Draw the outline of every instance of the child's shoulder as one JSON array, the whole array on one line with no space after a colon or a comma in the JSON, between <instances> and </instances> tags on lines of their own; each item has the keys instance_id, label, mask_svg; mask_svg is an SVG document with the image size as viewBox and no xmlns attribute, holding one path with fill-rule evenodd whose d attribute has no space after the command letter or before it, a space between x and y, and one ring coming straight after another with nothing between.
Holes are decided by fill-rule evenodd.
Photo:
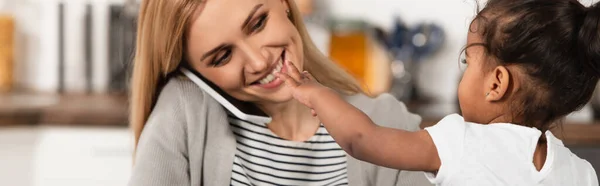
<instances>
[{"instance_id":1,"label":"child's shoulder","mask_svg":"<svg viewBox=\"0 0 600 186\"><path fill-rule=\"evenodd\" d=\"M465 131L472 123L466 122L462 116L458 114L451 114L446 116L434 125L426 128L426 130L427 130L431 132L435 130L444 131L448 131L446 132L452 131L456 134L457 133L461 133Z\"/></svg>"},{"instance_id":2,"label":"child's shoulder","mask_svg":"<svg viewBox=\"0 0 600 186\"><path fill-rule=\"evenodd\" d=\"M548 152L545 166L542 171L545 177L543 182L548 183L578 183L575 185L598 185L598 178L595 170L591 164L586 160L579 157L575 154L550 132L546 132L546 136L548 143ZM544 169L548 169L545 173ZM566 175L573 175L571 176L564 176Z\"/></svg>"},{"instance_id":3,"label":"child's shoulder","mask_svg":"<svg viewBox=\"0 0 600 186\"><path fill-rule=\"evenodd\" d=\"M546 132L546 137L548 142L549 150L554 153L550 154L549 155L554 162L555 166L559 167L563 167L566 165L571 166L573 169L583 171L594 171L594 169L588 161L579 157L575 154L569 148L565 146L561 140L556 137L550 132Z\"/></svg>"},{"instance_id":4,"label":"child's shoulder","mask_svg":"<svg viewBox=\"0 0 600 186\"><path fill-rule=\"evenodd\" d=\"M481 133L508 133L519 134L538 137L542 134L540 131L534 128L522 126L516 124L508 123L503 123L483 124L475 123L467 121L459 114L451 114L446 116L435 125L427 128L439 130L450 131L459 131Z\"/></svg>"},{"instance_id":5,"label":"child's shoulder","mask_svg":"<svg viewBox=\"0 0 600 186\"><path fill-rule=\"evenodd\" d=\"M457 114L452 114L445 117L435 125L426 128L426 129L432 138L439 143L447 143L448 140L454 143L448 145L457 145L470 144L470 147L475 148L497 146L519 146L523 145L523 141L535 141L540 137L541 133L540 131L534 128L530 128L508 123L486 124L479 124L466 121L463 117Z\"/></svg>"}]
</instances>

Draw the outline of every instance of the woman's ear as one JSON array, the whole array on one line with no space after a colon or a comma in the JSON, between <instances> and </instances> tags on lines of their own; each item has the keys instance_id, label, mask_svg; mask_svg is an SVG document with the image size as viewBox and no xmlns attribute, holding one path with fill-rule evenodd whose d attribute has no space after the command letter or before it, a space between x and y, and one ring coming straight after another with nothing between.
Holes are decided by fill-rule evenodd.
<instances>
[{"instance_id":1,"label":"woman's ear","mask_svg":"<svg viewBox=\"0 0 600 186\"><path fill-rule=\"evenodd\" d=\"M295 2L288 2L288 0L281 0L281 2L283 5L284 11L289 20L293 22L293 18L290 6L293 6L289 4L292 3L292 4ZM293 1L295 0L291 0Z\"/></svg>"},{"instance_id":2,"label":"woman's ear","mask_svg":"<svg viewBox=\"0 0 600 186\"><path fill-rule=\"evenodd\" d=\"M290 9L289 5L288 0L280 0L283 5L284 9L286 10L290 10Z\"/></svg>"},{"instance_id":3,"label":"woman's ear","mask_svg":"<svg viewBox=\"0 0 600 186\"><path fill-rule=\"evenodd\" d=\"M507 68L504 66L498 66L488 75L489 77L487 83L488 91L486 94L486 101L495 102L495 101L499 101L508 96L507 93L511 83L511 75Z\"/></svg>"}]
</instances>

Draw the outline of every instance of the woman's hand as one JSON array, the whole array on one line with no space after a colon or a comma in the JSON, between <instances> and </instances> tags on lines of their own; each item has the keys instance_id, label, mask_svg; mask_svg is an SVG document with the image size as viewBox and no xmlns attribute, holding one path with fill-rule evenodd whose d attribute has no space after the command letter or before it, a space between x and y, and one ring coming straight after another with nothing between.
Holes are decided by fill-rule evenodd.
<instances>
[{"instance_id":1,"label":"woman's hand","mask_svg":"<svg viewBox=\"0 0 600 186\"><path fill-rule=\"evenodd\" d=\"M313 109L312 104L313 97L318 96L319 92L324 91L330 91L330 89L324 86L317 82L315 78L309 73L305 70L302 74L290 61L286 61L287 73L278 73L277 76L283 80L288 87L292 88L293 96L294 98L311 109L313 116L317 116Z\"/></svg>"}]
</instances>

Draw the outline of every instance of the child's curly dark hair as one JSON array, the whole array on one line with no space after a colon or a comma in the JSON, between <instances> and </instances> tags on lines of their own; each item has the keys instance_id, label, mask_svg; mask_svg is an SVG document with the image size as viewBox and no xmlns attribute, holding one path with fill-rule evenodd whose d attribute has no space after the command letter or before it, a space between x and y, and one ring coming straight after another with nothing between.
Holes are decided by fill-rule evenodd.
<instances>
[{"instance_id":1,"label":"child's curly dark hair","mask_svg":"<svg viewBox=\"0 0 600 186\"><path fill-rule=\"evenodd\" d=\"M516 92L516 99L512 101L511 108L514 112L514 123L537 128L544 132L549 129L551 125L571 112L581 109L591 98L600 76L600 7L599 2L587 8L576 0L489 0L483 9L479 11L471 24L470 32L479 34L483 38L483 43L471 44L485 47L488 56L491 60L485 65L517 65L527 75L523 80L521 89Z\"/></svg>"}]
</instances>

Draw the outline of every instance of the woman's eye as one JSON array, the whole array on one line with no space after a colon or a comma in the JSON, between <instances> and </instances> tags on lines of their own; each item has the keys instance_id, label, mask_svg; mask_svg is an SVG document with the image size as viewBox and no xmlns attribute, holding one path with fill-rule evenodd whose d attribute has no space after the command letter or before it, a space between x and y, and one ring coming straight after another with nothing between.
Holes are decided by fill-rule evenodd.
<instances>
[{"instance_id":1,"label":"woman's eye","mask_svg":"<svg viewBox=\"0 0 600 186\"><path fill-rule=\"evenodd\" d=\"M265 26L268 16L267 14L264 14L260 16L254 25L252 25L251 30L249 31L254 32L261 30Z\"/></svg>"},{"instance_id":2,"label":"woman's eye","mask_svg":"<svg viewBox=\"0 0 600 186\"><path fill-rule=\"evenodd\" d=\"M230 60L231 56L231 49L227 49L217 54L215 58L212 60L211 65L211 66L216 67L221 66L225 64L226 64L226 62Z\"/></svg>"}]
</instances>

